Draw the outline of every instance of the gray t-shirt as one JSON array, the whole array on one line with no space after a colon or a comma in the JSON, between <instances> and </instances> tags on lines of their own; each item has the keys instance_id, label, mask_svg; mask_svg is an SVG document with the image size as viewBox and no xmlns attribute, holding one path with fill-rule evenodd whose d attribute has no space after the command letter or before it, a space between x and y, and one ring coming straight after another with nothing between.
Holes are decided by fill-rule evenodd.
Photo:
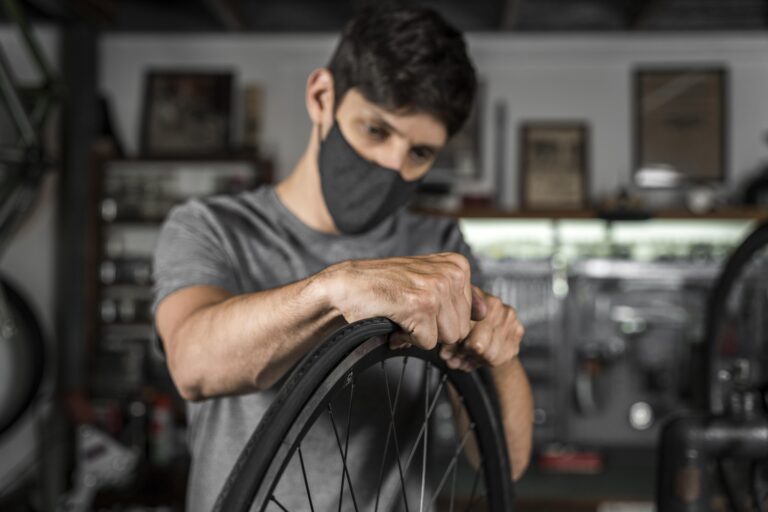
<instances>
[{"instance_id":1,"label":"gray t-shirt","mask_svg":"<svg viewBox=\"0 0 768 512\"><path fill-rule=\"evenodd\" d=\"M331 235L313 230L298 219L281 202L270 185L234 196L219 196L191 200L172 210L162 228L154 259L155 299L152 310L169 294L192 285L214 285L236 294L264 291L303 279L343 260L418 255L449 251L461 253L468 257L472 267L472 281L477 285L481 278L476 263L455 222L449 219L417 215L403 209L368 232L360 235ZM273 399L276 389L242 395L217 398L188 404L187 411L189 430L188 438L192 461L187 497L187 510L193 512L211 509L236 459ZM307 463L308 479L314 483L313 493L319 493L321 503L314 502L315 510L325 510L322 503L323 495L338 496L342 466L335 440L327 422L309 436L302 448ZM381 415L383 406L380 399L359 397L351 420L360 427L350 441L350 453L363 453L360 447L379 446L386 438L388 425ZM290 510L308 509L302 480L285 479L288 491L279 500ZM403 397L417 399L423 384L422 372L413 365L404 381ZM364 484L353 482L358 506L367 511L375 496L375 490L366 489ZM359 454L349 472L356 478L378 466ZM398 489L393 496L380 498L379 510L398 509ZM393 484L399 476L392 474L383 478ZM343 424L346 420L343 413L338 418Z\"/></svg>"}]
</instances>

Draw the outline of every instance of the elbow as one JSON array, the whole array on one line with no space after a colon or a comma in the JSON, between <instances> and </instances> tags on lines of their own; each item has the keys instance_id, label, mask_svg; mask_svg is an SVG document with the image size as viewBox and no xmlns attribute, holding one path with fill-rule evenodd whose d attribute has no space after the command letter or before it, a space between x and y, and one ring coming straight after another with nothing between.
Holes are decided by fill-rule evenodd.
<instances>
[{"instance_id":1,"label":"elbow","mask_svg":"<svg viewBox=\"0 0 768 512\"><path fill-rule=\"evenodd\" d=\"M202 387L193 383L189 383L182 381L178 381L174 380L176 387L179 393L184 400L190 402L198 402L208 398L202 391Z\"/></svg>"},{"instance_id":2,"label":"elbow","mask_svg":"<svg viewBox=\"0 0 768 512\"><path fill-rule=\"evenodd\" d=\"M172 380L177 390L182 398L187 401L193 402L197 402L207 398L203 391L204 387L200 377L196 372L191 371L183 365L178 363L173 364L169 362L169 369Z\"/></svg>"},{"instance_id":3,"label":"elbow","mask_svg":"<svg viewBox=\"0 0 768 512\"><path fill-rule=\"evenodd\" d=\"M261 367L241 373L230 365L224 365L213 363L210 354L206 354L202 348L188 342L184 347L178 346L175 351L168 351L168 366L171 377L178 392L183 399L190 402L197 402L222 396L269 389L279 380L279 376ZM234 379L233 374L242 374L242 379Z\"/></svg>"},{"instance_id":4,"label":"elbow","mask_svg":"<svg viewBox=\"0 0 768 512\"><path fill-rule=\"evenodd\" d=\"M174 385L182 398L187 401L193 402L197 402L208 398L204 392L203 372L198 371L193 363L193 358L177 345L169 342L166 347L167 366ZM176 347L172 349L169 347Z\"/></svg>"},{"instance_id":5,"label":"elbow","mask_svg":"<svg viewBox=\"0 0 768 512\"><path fill-rule=\"evenodd\" d=\"M509 450L509 458L511 465L511 473L512 480L516 482L521 479L528 468L530 464L532 451L532 433L525 437L525 441L514 444L512 449Z\"/></svg>"},{"instance_id":6,"label":"elbow","mask_svg":"<svg viewBox=\"0 0 768 512\"><path fill-rule=\"evenodd\" d=\"M513 460L512 467L512 479L515 483L521 479L528 468L530 461L530 456L522 458L516 461Z\"/></svg>"}]
</instances>

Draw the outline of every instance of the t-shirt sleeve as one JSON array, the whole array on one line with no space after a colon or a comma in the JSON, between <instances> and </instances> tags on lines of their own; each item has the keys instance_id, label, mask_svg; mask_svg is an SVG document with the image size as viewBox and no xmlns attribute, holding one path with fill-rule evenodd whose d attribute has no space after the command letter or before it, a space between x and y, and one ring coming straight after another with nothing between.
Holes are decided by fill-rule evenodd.
<instances>
[{"instance_id":1,"label":"t-shirt sleeve","mask_svg":"<svg viewBox=\"0 0 768 512\"><path fill-rule=\"evenodd\" d=\"M449 252L456 252L461 254L466 257L470 264L471 270L471 283L483 289L485 283L484 278L477 259L474 254L471 248L466 242L459 226L457 222L452 221L446 232L444 243L445 250Z\"/></svg>"},{"instance_id":2,"label":"t-shirt sleeve","mask_svg":"<svg viewBox=\"0 0 768 512\"><path fill-rule=\"evenodd\" d=\"M212 210L199 200L193 200L173 209L162 226L155 250L153 266L154 296L151 312L155 313L160 302L170 294L186 287L197 285L208 285L220 287L234 294L237 294L237 281L233 265L224 248L225 244Z\"/></svg>"}]
</instances>

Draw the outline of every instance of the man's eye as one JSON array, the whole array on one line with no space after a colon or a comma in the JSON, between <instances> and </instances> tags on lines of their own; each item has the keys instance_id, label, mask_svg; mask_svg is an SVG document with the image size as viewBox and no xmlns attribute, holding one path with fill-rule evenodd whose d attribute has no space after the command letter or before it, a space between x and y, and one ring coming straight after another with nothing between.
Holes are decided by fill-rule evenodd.
<instances>
[{"instance_id":1,"label":"man's eye","mask_svg":"<svg viewBox=\"0 0 768 512\"><path fill-rule=\"evenodd\" d=\"M434 156L434 152L432 150L424 148L412 148L410 152L412 157L414 161L420 162L424 162L430 160Z\"/></svg>"},{"instance_id":2,"label":"man's eye","mask_svg":"<svg viewBox=\"0 0 768 512\"><path fill-rule=\"evenodd\" d=\"M365 125L365 130L367 135L372 138L377 140L381 140L386 138L387 134L386 130L385 130L380 127L373 125Z\"/></svg>"}]
</instances>

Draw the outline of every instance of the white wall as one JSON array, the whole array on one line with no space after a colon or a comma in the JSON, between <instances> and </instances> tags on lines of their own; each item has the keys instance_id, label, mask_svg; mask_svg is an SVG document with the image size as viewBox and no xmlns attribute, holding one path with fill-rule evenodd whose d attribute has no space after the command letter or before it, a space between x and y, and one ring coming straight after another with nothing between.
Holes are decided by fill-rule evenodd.
<instances>
[{"instance_id":1,"label":"white wall","mask_svg":"<svg viewBox=\"0 0 768 512\"><path fill-rule=\"evenodd\" d=\"M522 119L584 119L591 125L591 192L594 197L614 190L629 180L631 156L631 70L637 64L724 64L730 71L730 113L728 185L733 186L753 169L768 153L762 138L768 127L768 36L758 33L747 35L716 33L688 35L641 34L619 35L520 35L472 34L467 38L480 74L488 86L485 127L490 136L492 123L491 107L501 100L508 103L510 133L506 149L510 172L517 173L517 127ZM129 150L136 151L138 138L143 74L147 68L179 67L226 68L235 70L239 84L258 82L264 85L267 97L264 134L265 145L277 155L278 177L289 171L305 147L309 128L302 95L308 73L328 60L336 39L335 35L136 35L110 34L104 36L101 57L101 88L111 96L120 129ZM488 190L492 187L493 137L487 136L484 144L485 182L479 187ZM514 207L517 198L516 179L511 179L506 204Z\"/></svg>"},{"instance_id":2,"label":"white wall","mask_svg":"<svg viewBox=\"0 0 768 512\"><path fill-rule=\"evenodd\" d=\"M727 183L732 188L768 156L768 148L762 140L768 129L768 37L764 35L739 36L724 34L703 34L684 36L639 35L548 37L506 37L477 35L470 40L480 73L488 79L490 100L507 100L512 132L509 136L506 161L517 167L517 129L523 119L585 119L591 127L591 190L593 198L615 190L618 186L629 182L632 156L632 70L639 65L723 65L730 71L728 107L729 105ZM517 191L510 188L508 198L517 197Z\"/></svg>"},{"instance_id":3,"label":"white wall","mask_svg":"<svg viewBox=\"0 0 768 512\"><path fill-rule=\"evenodd\" d=\"M283 172L296 161L302 152L308 139L310 126L304 105L304 90L309 71L326 63L336 39L332 36L305 36L297 35L275 36L217 35L115 35L104 35L101 47L100 86L109 95L119 131L129 152L138 151L143 95L143 75L146 70L154 68L200 68L210 70L232 70L239 86L254 83L262 84L266 92L264 120L264 143L267 150L274 152L278 162L278 173ZM236 134L242 124L236 121Z\"/></svg>"}]
</instances>

